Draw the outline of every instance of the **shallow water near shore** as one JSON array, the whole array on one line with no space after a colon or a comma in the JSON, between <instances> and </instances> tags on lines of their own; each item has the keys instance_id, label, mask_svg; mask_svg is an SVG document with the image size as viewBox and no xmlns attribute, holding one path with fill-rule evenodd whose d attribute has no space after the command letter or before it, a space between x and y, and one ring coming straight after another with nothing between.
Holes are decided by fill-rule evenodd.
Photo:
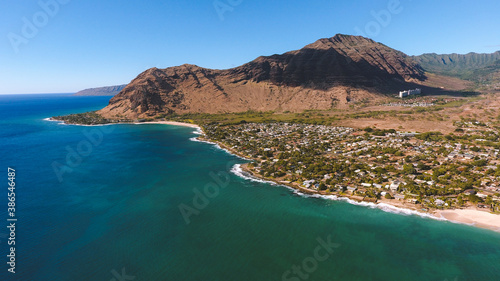
<instances>
[{"instance_id":1,"label":"shallow water near shore","mask_svg":"<svg viewBox=\"0 0 500 281\"><path fill-rule=\"evenodd\" d=\"M0 274L0 280L110 280L123 273L138 280L307 280L341 280L497 280L500 275L500 234L492 231L426 218L391 213L372 208L319 198L301 196L284 187L243 178L230 171L245 161L208 143L189 141L196 136L194 128L165 125L113 125L102 131L102 141L93 143L86 137L99 128L61 124L42 120L51 116L98 109L106 105L109 97L73 97L66 95L19 96L0 96L0 157L3 169L15 167L17 175L17 258L15 279L4 269ZM320 241L332 241L335 245L323 260L315 259L315 250L323 245ZM85 152L78 164L68 162L72 150L78 152L80 146L80 152ZM62 165L73 164L70 170L58 175L54 168L54 162ZM183 204L197 211L188 216L188 223L178 207ZM0 197L0 216L6 217L7 199L5 195ZM8 254L4 236L0 236L1 257ZM84 141L91 143L91 149L84 150ZM294 266L300 267L300 274L293 271Z\"/></svg>"}]
</instances>

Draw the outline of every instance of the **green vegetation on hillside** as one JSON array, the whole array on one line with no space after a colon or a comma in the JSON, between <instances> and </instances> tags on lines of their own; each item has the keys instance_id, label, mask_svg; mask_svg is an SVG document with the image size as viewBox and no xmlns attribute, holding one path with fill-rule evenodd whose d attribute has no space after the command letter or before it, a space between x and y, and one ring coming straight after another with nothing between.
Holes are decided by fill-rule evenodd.
<instances>
[{"instance_id":1,"label":"green vegetation on hillside","mask_svg":"<svg viewBox=\"0 0 500 281\"><path fill-rule=\"evenodd\" d=\"M111 123L112 121L102 117L102 116L98 114L94 111L90 112L83 113L75 114L74 114L63 116L56 116L52 118L55 120L64 121L65 123L70 124L76 124L91 125L104 124Z\"/></svg>"},{"instance_id":2,"label":"green vegetation on hillside","mask_svg":"<svg viewBox=\"0 0 500 281\"><path fill-rule=\"evenodd\" d=\"M500 51L490 54L483 54L471 53L463 55L457 54L446 54L440 55L432 53L433 54L425 54L418 56L413 56L412 58L423 67L426 71L437 74L455 77L462 79L476 82L476 87L479 89L491 89L496 90L500 89L499 85L500 81Z\"/></svg>"}]
</instances>

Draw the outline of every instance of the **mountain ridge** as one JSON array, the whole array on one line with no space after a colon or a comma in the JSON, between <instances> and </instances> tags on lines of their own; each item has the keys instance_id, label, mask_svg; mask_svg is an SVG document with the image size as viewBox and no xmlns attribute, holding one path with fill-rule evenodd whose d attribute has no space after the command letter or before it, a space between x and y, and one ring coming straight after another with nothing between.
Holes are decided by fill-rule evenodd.
<instances>
[{"instance_id":1,"label":"mountain ridge","mask_svg":"<svg viewBox=\"0 0 500 281\"><path fill-rule=\"evenodd\" d=\"M473 80L477 80L478 76L473 74L475 71L489 67L496 64L500 59L500 50L493 53L480 53L470 52L466 54L458 54L454 53L450 54L444 54L428 53L417 56L412 56L413 59L423 67L427 71L443 75L448 75L464 79Z\"/></svg>"},{"instance_id":2,"label":"mountain ridge","mask_svg":"<svg viewBox=\"0 0 500 281\"><path fill-rule=\"evenodd\" d=\"M188 64L161 69L151 68L141 73L117 95L111 99L108 106L98 112L103 116L111 119L130 118L146 118L164 114L241 112L250 110L261 111L288 111L321 110L349 107L352 103L367 100L381 100L398 91L421 85L428 79L424 69L409 56L370 39L359 36L338 34L333 37L320 39L300 49L270 56L260 56L252 61L237 67L221 70L210 69Z\"/></svg>"},{"instance_id":3,"label":"mountain ridge","mask_svg":"<svg viewBox=\"0 0 500 281\"><path fill-rule=\"evenodd\" d=\"M85 89L77 92L73 95L75 96L113 96L117 94L127 86L127 84L121 84L123 85L108 86L92 88Z\"/></svg>"}]
</instances>

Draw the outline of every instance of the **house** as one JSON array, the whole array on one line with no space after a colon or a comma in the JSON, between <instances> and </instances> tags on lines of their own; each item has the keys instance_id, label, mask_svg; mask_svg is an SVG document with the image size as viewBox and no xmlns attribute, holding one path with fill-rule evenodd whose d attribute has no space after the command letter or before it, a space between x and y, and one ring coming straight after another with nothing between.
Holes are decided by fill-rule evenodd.
<instances>
[{"instance_id":1,"label":"house","mask_svg":"<svg viewBox=\"0 0 500 281\"><path fill-rule=\"evenodd\" d=\"M474 157L475 156L469 153L465 153L464 156L464 158L469 159L473 159Z\"/></svg>"},{"instance_id":2,"label":"house","mask_svg":"<svg viewBox=\"0 0 500 281\"><path fill-rule=\"evenodd\" d=\"M313 183L314 185L315 180L306 180L308 181L304 181L303 184L306 188L309 188Z\"/></svg>"},{"instance_id":3,"label":"house","mask_svg":"<svg viewBox=\"0 0 500 281\"><path fill-rule=\"evenodd\" d=\"M475 195L483 199L484 199L488 197L488 195L483 193L478 193Z\"/></svg>"},{"instance_id":4,"label":"house","mask_svg":"<svg viewBox=\"0 0 500 281\"><path fill-rule=\"evenodd\" d=\"M406 196L399 194L395 194L394 197L399 200L404 200L404 197Z\"/></svg>"},{"instance_id":5,"label":"house","mask_svg":"<svg viewBox=\"0 0 500 281\"><path fill-rule=\"evenodd\" d=\"M357 190L357 188L356 187L352 187L348 186L347 189L349 191L352 193L355 193L353 192Z\"/></svg>"},{"instance_id":6,"label":"house","mask_svg":"<svg viewBox=\"0 0 500 281\"><path fill-rule=\"evenodd\" d=\"M444 201L440 199L436 199L434 203L435 203L436 206L440 206L444 205L445 202Z\"/></svg>"},{"instance_id":7,"label":"house","mask_svg":"<svg viewBox=\"0 0 500 281\"><path fill-rule=\"evenodd\" d=\"M394 182L390 184L389 188L393 191L397 191L397 190L399 187L401 183L401 182L398 181L394 181Z\"/></svg>"},{"instance_id":8,"label":"house","mask_svg":"<svg viewBox=\"0 0 500 281\"><path fill-rule=\"evenodd\" d=\"M345 189L342 185L336 184L335 187L340 190L341 190L341 191Z\"/></svg>"},{"instance_id":9,"label":"house","mask_svg":"<svg viewBox=\"0 0 500 281\"><path fill-rule=\"evenodd\" d=\"M370 187L373 185L369 183L361 183L362 186L366 187Z\"/></svg>"},{"instance_id":10,"label":"house","mask_svg":"<svg viewBox=\"0 0 500 281\"><path fill-rule=\"evenodd\" d=\"M476 191L472 189L469 189L463 192L465 193L463 194L468 195L472 195L476 194Z\"/></svg>"}]
</instances>

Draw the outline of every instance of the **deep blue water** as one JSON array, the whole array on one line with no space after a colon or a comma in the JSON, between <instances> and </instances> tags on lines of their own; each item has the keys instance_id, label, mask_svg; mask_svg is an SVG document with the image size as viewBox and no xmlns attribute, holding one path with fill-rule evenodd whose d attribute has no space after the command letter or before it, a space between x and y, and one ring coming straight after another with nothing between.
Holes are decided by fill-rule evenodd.
<instances>
[{"instance_id":1,"label":"deep blue water","mask_svg":"<svg viewBox=\"0 0 500 281\"><path fill-rule=\"evenodd\" d=\"M100 109L107 104L109 97L75 97L68 95L19 95L15 96L0 96L0 165L5 180L0 195L0 249L2 264L0 280L121 280L152 280L500 280L500 234L487 230L412 216L405 216L339 202L298 196L286 188L245 180L231 173L230 168L243 161L209 144L190 141L195 135L192 128L162 125L73 126L42 120L51 116ZM16 168L16 274L7 273L7 167ZM330 252L320 246L329 239L335 245ZM186 221L179 209L194 211ZM324 260L315 259L315 251L318 247ZM300 273L294 272L294 265L302 267Z\"/></svg>"}]
</instances>

